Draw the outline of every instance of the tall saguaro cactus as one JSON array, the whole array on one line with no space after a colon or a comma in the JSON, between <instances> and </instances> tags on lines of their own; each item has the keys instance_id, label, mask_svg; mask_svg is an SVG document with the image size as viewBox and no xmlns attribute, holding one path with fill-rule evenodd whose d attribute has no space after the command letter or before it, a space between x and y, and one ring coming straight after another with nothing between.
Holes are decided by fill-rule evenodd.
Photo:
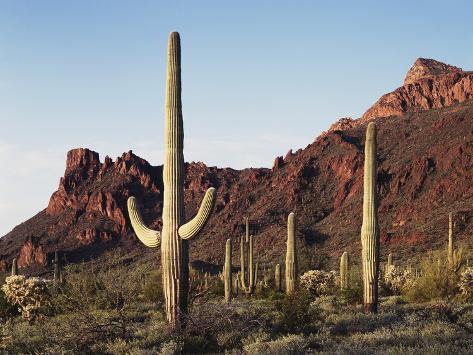
<instances>
[{"instance_id":1,"label":"tall saguaro cactus","mask_svg":"<svg viewBox=\"0 0 473 355\"><path fill-rule=\"evenodd\" d=\"M364 308L366 313L377 313L378 295L379 259L379 229L377 209L377 173L376 152L377 148L376 137L376 127L373 121L368 124L366 132L364 169L364 185L363 208L363 221L361 231L362 253L363 280L364 286Z\"/></svg>"},{"instance_id":2,"label":"tall saguaro cactus","mask_svg":"<svg viewBox=\"0 0 473 355\"><path fill-rule=\"evenodd\" d=\"M173 32L169 35L165 107L165 129L164 133L165 153L163 172L164 193L162 218L163 226L161 232L150 229L144 223L136 205L135 197L128 198L128 210L132 226L137 236L146 246L153 247L161 246L161 256L166 318L175 329L185 325L183 316L187 311L187 303L189 283L188 276L188 240L196 236L202 229L210 217L215 203L216 193L214 188L209 188L206 193L196 216L185 224L184 197L184 185L185 175L183 151L183 141L184 137L181 96L181 60L180 37L177 32Z\"/></svg>"},{"instance_id":3,"label":"tall saguaro cactus","mask_svg":"<svg viewBox=\"0 0 473 355\"><path fill-rule=\"evenodd\" d=\"M296 249L295 228L295 216L293 212L288 215L287 226L287 245L285 267L286 293L291 294L295 291L297 278L298 274L297 253Z\"/></svg>"},{"instance_id":4,"label":"tall saguaro cactus","mask_svg":"<svg viewBox=\"0 0 473 355\"><path fill-rule=\"evenodd\" d=\"M231 239L227 239L226 244L225 254L224 281L224 286L225 298L226 302L231 302L232 296L232 265L231 261L232 257L232 252L231 254L232 248Z\"/></svg>"},{"instance_id":5,"label":"tall saguaro cactus","mask_svg":"<svg viewBox=\"0 0 473 355\"><path fill-rule=\"evenodd\" d=\"M348 252L345 251L342 255L340 261L340 286L342 290L347 289L349 285L349 257Z\"/></svg>"}]
</instances>

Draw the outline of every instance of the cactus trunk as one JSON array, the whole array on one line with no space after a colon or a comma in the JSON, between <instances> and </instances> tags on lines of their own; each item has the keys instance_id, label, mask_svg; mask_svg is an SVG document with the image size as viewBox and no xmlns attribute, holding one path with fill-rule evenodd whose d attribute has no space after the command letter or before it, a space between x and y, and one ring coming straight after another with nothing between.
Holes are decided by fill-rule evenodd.
<instances>
[{"instance_id":1,"label":"cactus trunk","mask_svg":"<svg viewBox=\"0 0 473 355\"><path fill-rule=\"evenodd\" d=\"M286 291L287 294L291 294L295 291L296 285L297 275L298 271L296 246L295 233L295 218L294 213L290 213L288 217L287 226L287 241L286 262L285 269Z\"/></svg>"},{"instance_id":2,"label":"cactus trunk","mask_svg":"<svg viewBox=\"0 0 473 355\"><path fill-rule=\"evenodd\" d=\"M454 262L454 255L453 236L453 216L451 211L449 214L448 234L448 245L447 249L448 257L448 262L450 266L452 266Z\"/></svg>"},{"instance_id":3,"label":"cactus trunk","mask_svg":"<svg viewBox=\"0 0 473 355\"><path fill-rule=\"evenodd\" d=\"M340 286L342 290L348 288L349 284L349 256L347 252L345 251L342 255L340 261Z\"/></svg>"},{"instance_id":4,"label":"cactus trunk","mask_svg":"<svg viewBox=\"0 0 473 355\"><path fill-rule=\"evenodd\" d=\"M278 263L275 268L275 287L278 292L281 292L282 288L281 283L281 275L280 264Z\"/></svg>"},{"instance_id":5,"label":"cactus trunk","mask_svg":"<svg viewBox=\"0 0 473 355\"><path fill-rule=\"evenodd\" d=\"M11 275L11 276L15 276L18 275L18 269L17 258L14 258L12 262Z\"/></svg>"},{"instance_id":6,"label":"cactus trunk","mask_svg":"<svg viewBox=\"0 0 473 355\"><path fill-rule=\"evenodd\" d=\"M54 266L54 283L56 284L60 283L61 277L61 273L60 266L61 268L60 262L59 255L58 251L55 251Z\"/></svg>"},{"instance_id":7,"label":"cactus trunk","mask_svg":"<svg viewBox=\"0 0 473 355\"><path fill-rule=\"evenodd\" d=\"M246 220L246 235L240 238L240 260L241 270L240 279L242 288L246 294L251 295L255 289L257 274L257 263L255 268L253 265L253 236L249 234L249 223L247 218ZM248 267L245 266L246 260L246 253L248 258Z\"/></svg>"},{"instance_id":8,"label":"cactus trunk","mask_svg":"<svg viewBox=\"0 0 473 355\"><path fill-rule=\"evenodd\" d=\"M225 298L226 302L231 302L232 296L232 265L231 261L232 257L231 253L232 247L231 243L231 239L227 239L226 244L225 258L224 279L224 284Z\"/></svg>"},{"instance_id":9,"label":"cactus trunk","mask_svg":"<svg viewBox=\"0 0 473 355\"><path fill-rule=\"evenodd\" d=\"M189 272L188 265L189 261L187 240L198 234L202 229L209 218L213 209L215 201L215 189L209 188L195 217L186 224L184 218L184 185L185 175L183 151L183 137L184 139L181 96L181 62L180 39L178 32L172 32L169 37L165 108L165 152L163 172L164 193L162 219L163 225L161 233L145 226L136 204L134 197L129 197L128 206L130 220L134 230L139 239L147 246L154 247L161 245L161 257L166 316L173 329L177 329L184 325L184 316L187 311L187 302L189 283Z\"/></svg>"},{"instance_id":10,"label":"cactus trunk","mask_svg":"<svg viewBox=\"0 0 473 355\"><path fill-rule=\"evenodd\" d=\"M379 230L377 210L377 185L376 180L377 176L376 153L376 125L372 122L368 124L366 133L364 175L363 217L361 232L362 252L363 279L364 287L364 308L366 313L377 313L378 297L379 259Z\"/></svg>"}]
</instances>

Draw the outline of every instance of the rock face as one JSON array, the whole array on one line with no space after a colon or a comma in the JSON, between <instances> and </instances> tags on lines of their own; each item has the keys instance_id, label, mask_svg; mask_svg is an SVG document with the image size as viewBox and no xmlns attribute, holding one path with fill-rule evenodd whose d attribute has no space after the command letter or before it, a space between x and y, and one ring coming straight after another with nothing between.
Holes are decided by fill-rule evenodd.
<instances>
[{"instance_id":1,"label":"rock face","mask_svg":"<svg viewBox=\"0 0 473 355\"><path fill-rule=\"evenodd\" d=\"M473 98L473 72L465 72L460 68L452 66L430 59L418 58L407 74L403 86L390 93L382 96L362 117L362 121L368 120L379 117L384 117L401 115L408 112L417 112L425 110L443 108Z\"/></svg>"},{"instance_id":2,"label":"rock face","mask_svg":"<svg viewBox=\"0 0 473 355\"><path fill-rule=\"evenodd\" d=\"M404 85L413 84L417 82L421 79L436 79L441 76L448 74L463 73L463 69L453 66L431 59L422 58L418 58L405 76Z\"/></svg>"},{"instance_id":3,"label":"rock face","mask_svg":"<svg viewBox=\"0 0 473 355\"><path fill-rule=\"evenodd\" d=\"M17 261L20 268L28 267L32 265L41 265L43 266L47 264L47 258L46 254L43 249L42 245L38 244L32 237L24 243L19 252L19 256Z\"/></svg>"},{"instance_id":4,"label":"rock face","mask_svg":"<svg viewBox=\"0 0 473 355\"><path fill-rule=\"evenodd\" d=\"M286 247L286 219L289 212L295 212L298 218L297 234L302 266L318 267L322 259L336 265L342 250L353 255L356 261L361 249L359 231L361 226L362 190L363 190L363 148L366 119L354 120L345 117L304 149L277 157L272 168L238 170L209 167L202 163L186 163L185 195L186 215L189 218L197 212L198 204L209 186L217 187L217 201L213 217L196 240L190 240L191 260L199 259L206 262L222 263L226 237L232 236L236 239L244 233L244 217L249 217L254 238L254 251L260 262L283 262ZM473 242L469 236L473 234L473 100L455 103L455 100L443 101L444 108L422 111L419 105L406 110L407 114L377 121L379 210L383 256L394 251L398 259L409 258L429 249L443 248L448 233L448 214L451 210L456 221L456 239L465 242L465 247ZM107 157L101 162L97 153L87 149L74 149L67 154L65 175L60 179L58 190L52 195L47 208L15 228L0 240L0 269L6 269L17 256L21 268L47 264L56 249L65 254L69 262L79 261L99 255L106 250L118 247L136 254L154 253L139 244L130 227L125 203L130 194L138 198L145 222L153 229L161 229L162 185L162 166L153 166L130 151L115 160ZM431 88L445 87L444 93L452 92L452 95L467 94L466 84L458 87L463 89L454 94L450 80L467 83L470 74L440 63L423 70L424 60L406 78L408 83L402 88L407 101L418 103L416 96L423 84ZM238 243L234 243L235 255L238 254Z\"/></svg>"}]
</instances>

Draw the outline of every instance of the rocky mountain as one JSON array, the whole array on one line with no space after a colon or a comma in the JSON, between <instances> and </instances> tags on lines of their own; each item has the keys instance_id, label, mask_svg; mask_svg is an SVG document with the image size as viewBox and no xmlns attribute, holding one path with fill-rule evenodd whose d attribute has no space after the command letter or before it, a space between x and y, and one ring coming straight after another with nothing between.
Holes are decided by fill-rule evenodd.
<instances>
[{"instance_id":1,"label":"rocky mountain","mask_svg":"<svg viewBox=\"0 0 473 355\"><path fill-rule=\"evenodd\" d=\"M378 169L382 255L392 252L399 258L410 258L430 249L442 248L446 241L448 212L454 212L456 238L467 246L472 244L469 237L473 231L473 99L473 74L433 60L419 58L408 72L403 86L382 97L358 120L342 119L305 148L276 158L272 169L221 169L194 162L186 164L187 176L185 190L186 213L189 218L195 213L206 189L210 186L216 187L218 197L213 217L200 235L190 242L190 259L214 263L222 263L225 240L230 236L237 238L244 232L244 218L249 216L255 240L255 251L260 261L284 262L287 213L296 212L298 237L301 248L301 258L312 264L324 262L335 264L342 251L346 250L355 255L360 253L359 231L361 224L364 131L368 121L376 120L378 129ZM154 228L160 228L163 189L162 182L162 166L153 166L130 151L115 160L105 156L103 163L96 152L80 148L68 151L65 172L47 207L35 216L15 228L0 240L0 268L7 269L16 255L20 267L38 268L49 263L56 249L63 251L70 262L79 261L100 255L105 251L119 247L139 255L156 255L160 254L142 246L132 232L126 209L126 199L133 194L139 199L145 220ZM239 243L233 243L235 262Z\"/></svg>"},{"instance_id":2,"label":"rocky mountain","mask_svg":"<svg viewBox=\"0 0 473 355\"><path fill-rule=\"evenodd\" d=\"M465 72L460 68L445 64L432 59L418 58L406 75L403 86L390 93L384 95L363 115L362 120L364 121L380 117L386 117L394 115L401 115L406 113L446 107L473 98L473 72Z\"/></svg>"}]
</instances>

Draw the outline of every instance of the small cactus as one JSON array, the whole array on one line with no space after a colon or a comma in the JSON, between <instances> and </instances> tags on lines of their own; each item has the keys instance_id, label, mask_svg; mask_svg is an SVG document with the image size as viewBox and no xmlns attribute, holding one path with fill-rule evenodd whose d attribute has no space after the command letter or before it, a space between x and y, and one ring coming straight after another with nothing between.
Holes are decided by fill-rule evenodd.
<instances>
[{"instance_id":1,"label":"small cactus","mask_svg":"<svg viewBox=\"0 0 473 355\"><path fill-rule=\"evenodd\" d=\"M393 256L392 253L389 253L388 255L388 259L385 270L385 273L387 273L390 268L394 266L393 260Z\"/></svg>"},{"instance_id":2,"label":"small cactus","mask_svg":"<svg viewBox=\"0 0 473 355\"><path fill-rule=\"evenodd\" d=\"M280 292L282 291L282 287L281 276L280 264L278 263L275 268L275 287L278 292Z\"/></svg>"},{"instance_id":3,"label":"small cactus","mask_svg":"<svg viewBox=\"0 0 473 355\"><path fill-rule=\"evenodd\" d=\"M11 276L15 276L18 275L18 269L17 258L14 258L12 262L11 275Z\"/></svg>"},{"instance_id":4,"label":"small cactus","mask_svg":"<svg viewBox=\"0 0 473 355\"><path fill-rule=\"evenodd\" d=\"M340 286L342 290L347 289L349 286L349 256L347 252L345 251L342 255L340 261Z\"/></svg>"},{"instance_id":5,"label":"small cactus","mask_svg":"<svg viewBox=\"0 0 473 355\"><path fill-rule=\"evenodd\" d=\"M447 246L448 260L449 264L452 265L453 263L454 256L453 237L453 216L451 211L449 214L448 233L448 248Z\"/></svg>"},{"instance_id":6,"label":"small cactus","mask_svg":"<svg viewBox=\"0 0 473 355\"><path fill-rule=\"evenodd\" d=\"M376 140L376 127L373 121L368 124L366 132L364 169L364 185L363 208L363 221L361 231L362 253L363 278L364 290L364 308L366 313L376 313L378 304L379 255L379 229L377 209L377 187Z\"/></svg>"},{"instance_id":7,"label":"small cactus","mask_svg":"<svg viewBox=\"0 0 473 355\"><path fill-rule=\"evenodd\" d=\"M59 255L58 251L55 251L54 266L54 284L57 284L61 282L61 268Z\"/></svg>"},{"instance_id":8,"label":"small cactus","mask_svg":"<svg viewBox=\"0 0 473 355\"><path fill-rule=\"evenodd\" d=\"M237 295L238 297L239 287L239 273L235 276L234 280L233 289L235 298Z\"/></svg>"},{"instance_id":9,"label":"small cactus","mask_svg":"<svg viewBox=\"0 0 473 355\"><path fill-rule=\"evenodd\" d=\"M232 265L231 261L232 257L232 252L231 254L232 248L231 239L227 239L226 244L225 260L224 271L224 281L225 301L227 302L231 302L232 296Z\"/></svg>"},{"instance_id":10,"label":"small cactus","mask_svg":"<svg viewBox=\"0 0 473 355\"><path fill-rule=\"evenodd\" d=\"M295 218L294 213L290 213L288 217L287 226L287 239L286 262L285 274L286 284L286 293L290 294L294 293L296 287L296 283L298 275L297 254L296 248L295 227Z\"/></svg>"}]
</instances>

